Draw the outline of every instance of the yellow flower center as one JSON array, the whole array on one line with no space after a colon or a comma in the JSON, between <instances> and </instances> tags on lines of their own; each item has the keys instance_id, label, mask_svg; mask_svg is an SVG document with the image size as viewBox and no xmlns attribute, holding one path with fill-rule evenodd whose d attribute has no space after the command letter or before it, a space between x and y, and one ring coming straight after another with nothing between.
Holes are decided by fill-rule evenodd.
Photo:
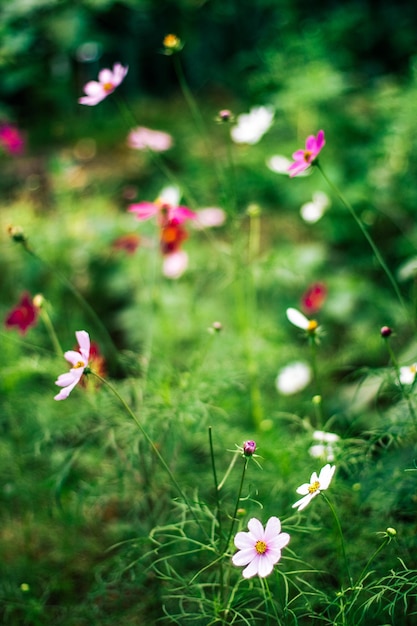
<instances>
[{"instance_id":1,"label":"yellow flower center","mask_svg":"<svg viewBox=\"0 0 417 626\"><path fill-rule=\"evenodd\" d=\"M256 542L255 547L257 553L261 555L265 553L267 549L267 544L263 541L260 540Z\"/></svg>"},{"instance_id":2,"label":"yellow flower center","mask_svg":"<svg viewBox=\"0 0 417 626\"><path fill-rule=\"evenodd\" d=\"M415 364L414 364L410 366L410 372L414 374L416 374L417 372L417 365Z\"/></svg>"},{"instance_id":3,"label":"yellow flower center","mask_svg":"<svg viewBox=\"0 0 417 626\"><path fill-rule=\"evenodd\" d=\"M312 155L312 152L307 150L305 150L303 159L304 157L305 162L310 163Z\"/></svg>"},{"instance_id":4,"label":"yellow flower center","mask_svg":"<svg viewBox=\"0 0 417 626\"><path fill-rule=\"evenodd\" d=\"M163 41L163 45L167 48L171 49L175 48L179 45L180 41L178 37L176 35L172 34L167 34L169 35L166 35Z\"/></svg>"},{"instance_id":5,"label":"yellow flower center","mask_svg":"<svg viewBox=\"0 0 417 626\"><path fill-rule=\"evenodd\" d=\"M80 361L77 362L73 367L73 369L82 368L86 367L84 362L80 360Z\"/></svg>"},{"instance_id":6,"label":"yellow flower center","mask_svg":"<svg viewBox=\"0 0 417 626\"><path fill-rule=\"evenodd\" d=\"M110 82L106 82L108 83L104 83L103 86L104 91L109 93L113 91L114 89L114 85Z\"/></svg>"},{"instance_id":7,"label":"yellow flower center","mask_svg":"<svg viewBox=\"0 0 417 626\"><path fill-rule=\"evenodd\" d=\"M307 330L311 332L315 331L316 330L318 326L318 322L315 320L310 320L308 324Z\"/></svg>"},{"instance_id":8,"label":"yellow flower center","mask_svg":"<svg viewBox=\"0 0 417 626\"><path fill-rule=\"evenodd\" d=\"M316 481L312 483L308 488L309 493L312 494L319 490L320 486L320 485L319 481Z\"/></svg>"}]
</instances>

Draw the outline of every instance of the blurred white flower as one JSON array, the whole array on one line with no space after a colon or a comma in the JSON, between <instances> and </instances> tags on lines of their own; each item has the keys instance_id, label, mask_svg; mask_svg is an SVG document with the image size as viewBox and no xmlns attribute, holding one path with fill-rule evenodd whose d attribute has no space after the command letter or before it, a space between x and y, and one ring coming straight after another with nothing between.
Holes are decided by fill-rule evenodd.
<instances>
[{"instance_id":1,"label":"blurred white flower","mask_svg":"<svg viewBox=\"0 0 417 626\"><path fill-rule=\"evenodd\" d=\"M337 434L316 430L313 434L313 440L319 442L310 447L309 450L310 455L314 458L320 458L328 462L334 461L336 448L336 445L340 438Z\"/></svg>"},{"instance_id":2,"label":"blurred white flower","mask_svg":"<svg viewBox=\"0 0 417 626\"><path fill-rule=\"evenodd\" d=\"M273 107L259 106L251 108L249 113L239 115L237 118L237 124L231 128L231 138L236 143L256 144L269 129L271 127L274 115Z\"/></svg>"},{"instance_id":3,"label":"blurred white flower","mask_svg":"<svg viewBox=\"0 0 417 626\"><path fill-rule=\"evenodd\" d=\"M289 175L288 168L291 165L292 161L286 157L282 155L275 155L266 160L266 164L269 169L274 172L280 174Z\"/></svg>"},{"instance_id":4,"label":"blurred white flower","mask_svg":"<svg viewBox=\"0 0 417 626\"><path fill-rule=\"evenodd\" d=\"M399 368L399 377L401 384L405 385L406 384L413 384L415 380L417 371L417 363L412 364L407 366L403 366Z\"/></svg>"},{"instance_id":5,"label":"blurred white flower","mask_svg":"<svg viewBox=\"0 0 417 626\"><path fill-rule=\"evenodd\" d=\"M175 185L171 185L163 188L158 196L158 201L162 204L166 204L172 206L178 206L181 198L181 193L179 187Z\"/></svg>"},{"instance_id":6,"label":"blurred white flower","mask_svg":"<svg viewBox=\"0 0 417 626\"><path fill-rule=\"evenodd\" d=\"M292 395L304 389L310 382L312 378L312 372L310 366L304 362L293 362L282 368L278 374L275 383L278 392L284 395Z\"/></svg>"},{"instance_id":7,"label":"blurred white flower","mask_svg":"<svg viewBox=\"0 0 417 626\"><path fill-rule=\"evenodd\" d=\"M301 216L303 220L309 223L314 223L318 221L323 215L326 210L330 205L330 199L324 192L318 191L313 194L312 201L306 203L301 206L300 211Z\"/></svg>"}]
</instances>

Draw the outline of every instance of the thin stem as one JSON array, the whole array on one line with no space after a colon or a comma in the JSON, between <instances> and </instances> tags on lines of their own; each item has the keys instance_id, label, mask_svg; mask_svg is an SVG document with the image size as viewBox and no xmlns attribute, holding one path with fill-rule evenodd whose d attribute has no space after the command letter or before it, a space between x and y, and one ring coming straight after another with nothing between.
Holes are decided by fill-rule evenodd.
<instances>
[{"instance_id":1,"label":"thin stem","mask_svg":"<svg viewBox=\"0 0 417 626\"><path fill-rule=\"evenodd\" d=\"M369 244L376 258L391 284L396 294L401 305L406 308L403 298L396 282L393 276L385 262L378 248L351 204L346 200L337 187L326 175L318 161L314 164L322 175L326 182L334 192L343 205L347 208Z\"/></svg>"},{"instance_id":2,"label":"thin stem","mask_svg":"<svg viewBox=\"0 0 417 626\"><path fill-rule=\"evenodd\" d=\"M236 520L237 512L239 507L244 480L247 467L248 463L248 459L244 457L243 460L243 469L242 473L235 506L230 529L225 545L224 552L226 552L233 534L234 527Z\"/></svg>"},{"instance_id":3,"label":"thin stem","mask_svg":"<svg viewBox=\"0 0 417 626\"><path fill-rule=\"evenodd\" d=\"M217 488L220 491L224 485L234 466L238 457L240 456L241 452L238 450L236 450L232 459L221 482L220 483Z\"/></svg>"},{"instance_id":4,"label":"thin stem","mask_svg":"<svg viewBox=\"0 0 417 626\"><path fill-rule=\"evenodd\" d=\"M401 381L400 368L394 352L392 349L389 339L388 337L385 341L390 358L395 371L398 384L405 399L412 419L415 425L417 425L417 417L410 395L407 390L405 386Z\"/></svg>"},{"instance_id":5,"label":"thin stem","mask_svg":"<svg viewBox=\"0 0 417 626\"><path fill-rule=\"evenodd\" d=\"M201 524L197 517L186 496L171 470L155 444L144 428L135 414L117 390L111 383L96 372L91 371L89 372L108 387L110 391L114 394L128 414L133 420L150 446L160 463L167 473L171 481L186 505L191 515L198 526L203 532L208 540L211 540L207 532Z\"/></svg>"},{"instance_id":6,"label":"thin stem","mask_svg":"<svg viewBox=\"0 0 417 626\"><path fill-rule=\"evenodd\" d=\"M323 497L330 509L335 520L338 531L340 538L343 557L349 581L351 587L353 587L353 579L351 575L348 561L346 552L344 539L342 530L339 518L335 509L333 505L327 496L321 491L322 498Z\"/></svg>"},{"instance_id":7,"label":"thin stem","mask_svg":"<svg viewBox=\"0 0 417 626\"><path fill-rule=\"evenodd\" d=\"M46 328L52 344L57 355L61 357L63 353L63 351L54 328L51 320L49 315L45 309L43 303L40 309L40 316Z\"/></svg>"},{"instance_id":8,"label":"thin stem","mask_svg":"<svg viewBox=\"0 0 417 626\"><path fill-rule=\"evenodd\" d=\"M215 498L216 502L216 514L218 525L219 545L222 539L222 529L221 510L218 486L217 474L215 464L214 449L213 444L212 433L212 429L210 426L208 430L209 434L209 439L211 459L212 470L213 474ZM222 552L220 552L219 564L220 586L220 594L221 606L224 606L225 596L224 573L223 563Z\"/></svg>"},{"instance_id":9,"label":"thin stem","mask_svg":"<svg viewBox=\"0 0 417 626\"><path fill-rule=\"evenodd\" d=\"M361 582L364 578L371 564L377 556L385 547L389 542L391 537L387 536L386 536L384 541L375 551L371 556L361 572L358 578L357 586L358 584L359 586Z\"/></svg>"}]
</instances>

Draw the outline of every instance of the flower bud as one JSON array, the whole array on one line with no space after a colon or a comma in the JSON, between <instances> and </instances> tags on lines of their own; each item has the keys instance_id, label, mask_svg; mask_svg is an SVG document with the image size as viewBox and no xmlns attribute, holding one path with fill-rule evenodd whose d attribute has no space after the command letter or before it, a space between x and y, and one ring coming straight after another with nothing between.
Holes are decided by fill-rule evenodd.
<instances>
[{"instance_id":1,"label":"flower bud","mask_svg":"<svg viewBox=\"0 0 417 626\"><path fill-rule=\"evenodd\" d=\"M217 119L222 122L229 122L233 121L233 115L231 111L227 109L224 109L219 111Z\"/></svg>"},{"instance_id":2,"label":"flower bud","mask_svg":"<svg viewBox=\"0 0 417 626\"><path fill-rule=\"evenodd\" d=\"M383 326L380 331L381 336L384 338L388 338L392 333L392 329L388 326Z\"/></svg>"},{"instance_id":3,"label":"flower bud","mask_svg":"<svg viewBox=\"0 0 417 626\"><path fill-rule=\"evenodd\" d=\"M252 440L248 440L243 443L243 450L244 456L248 457L253 456L254 453L256 449L256 442Z\"/></svg>"},{"instance_id":4,"label":"flower bud","mask_svg":"<svg viewBox=\"0 0 417 626\"><path fill-rule=\"evenodd\" d=\"M163 42L164 49L165 53L169 55L179 51L183 48L183 44L178 36L174 34L169 34L164 37Z\"/></svg>"},{"instance_id":5,"label":"flower bud","mask_svg":"<svg viewBox=\"0 0 417 626\"><path fill-rule=\"evenodd\" d=\"M390 537L395 537L397 533L397 532L394 528L390 527L389 526L386 530L387 535Z\"/></svg>"}]
</instances>

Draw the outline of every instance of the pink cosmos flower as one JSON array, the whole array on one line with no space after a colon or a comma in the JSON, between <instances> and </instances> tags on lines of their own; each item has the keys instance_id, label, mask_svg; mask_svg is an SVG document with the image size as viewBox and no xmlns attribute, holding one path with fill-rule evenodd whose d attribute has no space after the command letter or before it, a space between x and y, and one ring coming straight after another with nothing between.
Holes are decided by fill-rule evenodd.
<instances>
[{"instance_id":1,"label":"pink cosmos flower","mask_svg":"<svg viewBox=\"0 0 417 626\"><path fill-rule=\"evenodd\" d=\"M336 467L329 464L326 464L320 471L319 475L315 472L312 473L309 483L305 483L298 487L296 492L304 497L302 498L292 505L292 508L297 508L299 512L304 509L310 502L314 498L322 491L326 490L329 486L334 474Z\"/></svg>"},{"instance_id":2,"label":"pink cosmos flower","mask_svg":"<svg viewBox=\"0 0 417 626\"><path fill-rule=\"evenodd\" d=\"M7 328L16 327L19 332L20 332L23 336L30 327L36 324L38 315L38 309L35 305L30 295L26 291L22 296L18 304L8 315L5 321L5 325Z\"/></svg>"},{"instance_id":3,"label":"pink cosmos flower","mask_svg":"<svg viewBox=\"0 0 417 626\"><path fill-rule=\"evenodd\" d=\"M281 531L281 521L276 517L271 517L266 524L265 531L259 519L254 518L250 519L248 523L249 532L238 532L235 537L234 542L239 551L232 558L233 564L237 566L246 566L242 573L244 578L250 578L256 575L263 577L268 576L272 571L274 565L281 559L281 550L290 542L290 534Z\"/></svg>"},{"instance_id":4,"label":"pink cosmos flower","mask_svg":"<svg viewBox=\"0 0 417 626\"><path fill-rule=\"evenodd\" d=\"M296 176L303 172L313 164L325 144L324 131L320 130L317 135L317 137L311 135L307 138L304 150L298 150L292 154L294 161L288 168L288 170L290 177Z\"/></svg>"},{"instance_id":5,"label":"pink cosmos flower","mask_svg":"<svg viewBox=\"0 0 417 626\"><path fill-rule=\"evenodd\" d=\"M189 219L196 220L197 214L186 206L178 206L180 195L178 187L167 187L162 190L160 195L155 202L149 202L145 201L129 205L128 210L136 215L137 219L141 221L146 220L154 216L158 216L161 224L174 221L179 225Z\"/></svg>"},{"instance_id":6,"label":"pink cosmos flower","mask_svg":"<svg viewBox=\"0 0 417 626\"><path fill-rule=\"evenodd\" d=\"M115 63L113 67L113 71L109 69L103 69L99 72L98 81L89 81L84 87L85 96L79 98L78 102L83 105L94 106L103 100L115 90L121 83L124 79L128 71L128 67L124 67L119 63Z\"/></svg>"},{"instance_id":7,"label":"pink cosmos flower","mask_svg":"<svg viewBox=\"0 0 417 626\"><path fill-rule=\"evenodd\" d=\"M3 148L8 154L13 155L21 155L24 151L25 145L25 141L20 131L15 125L7 123L2 123L0 126L0 143Z\"/></svg>"},{"instance_id":8,"label":"pink cosmos flower","mask_svg":"<svg viewBox=\"0 0 417 626\"><path fill-rule=\"evenodd\" d=\"M163 256L163 261L162 272L165 277L174 280L180 278L183 273L184 273L188 266L188 254L183 250L179 250Z\"/></svg>"},{"instance_id":9,"label":"pink cosmos flower","mask_svg":"<svg viewBox=\"0 0 417 626\"><path fill-rule=\"evenodd\" d=\"M162 131L153 130L145 127L137 127L130 132L127 140L130 147L134 149L141 150L149 149L156 152L162 152L171 148L173 142L171 135Z\"/></svg>"},{"instance_id":10,"label":"pink cosmos flower","mask_svg":"<svg viewBox=\"0 0 417 626\"><path fill-rule=\"evenodd\" d=\"M74 387L79 383L84 372L88 365L90 357L90 340L89 335L86 331L82 330L75 333L79 347L79 352L72 350L66 351L64 355L65 358L72 366L69 372L61 375L58 378L54 383L63 389L53 398L56 400L62 400L67 398Z\"/></svg>"}]
</instances>

